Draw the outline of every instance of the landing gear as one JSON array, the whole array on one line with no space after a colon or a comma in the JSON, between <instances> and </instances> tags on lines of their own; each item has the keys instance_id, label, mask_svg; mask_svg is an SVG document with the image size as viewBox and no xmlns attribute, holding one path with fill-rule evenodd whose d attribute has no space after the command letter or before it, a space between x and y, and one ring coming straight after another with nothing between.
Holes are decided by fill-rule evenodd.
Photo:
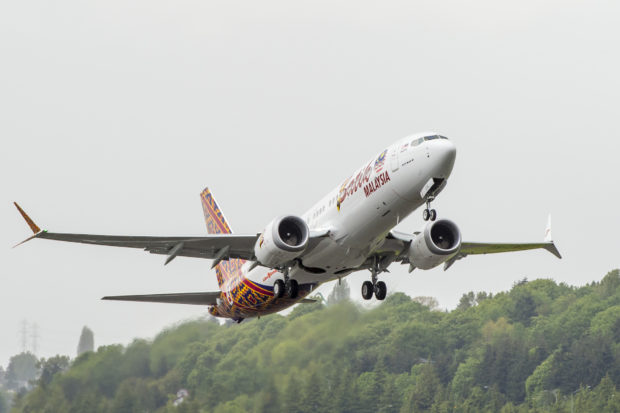
<instances>
[{"instance_id":1,"label":"landing gear","mask_svg":"<svg viewBox=\"0 0 620 413\"><path fill-rule=\"evenodd\" d=\"M274 294L274 298L281 298L283 295L285 291L285 283L281 280L279 279L275 281L273 289Z\"/></svg>"},{"instance_id":2,"label":"landing gear","mask_svg":"<svg viewBox=\"0 0 620 413\"><path fill-rule=\"evenodd\" d=\"M374 293L376 300L384 300L387 294L387 289L386 284L382 281L377 281L377 276L381 271L378 264L376 255L373 259L373 262L371 270L371 281L365 281L362 285L362 297L366 300L371 299Z\"/></svg>"},{"instance_id":3,"label":"landing gear","mask_svg":"<svg viewBox=\"0 0 620 413\"><path fill-rule=\"evenodd\" d=\"M375 291L374 291L376 299L382 301L380 300L384 300L387 294L387 289L386 284L382 281L380 281L375 284Z\"/></svg>"},{"instance_id":4,"label":"landing gear","mask_svg":"<svg viewBox=\"0 0 620 413\"><path fill-rule=\"evenodd\" d=\"M430 220L431 221L435 221L437 217L437 213L435 209L431 209L431 202L435 199L432 197L428 197L426 203L426 208L423 212L423 220L426 221Z\"/></svg>"},{"instance_id":5,"label":"landing gear","mask_svg":"<svg viewBox=\"0 0 620 413\"><path fill-rule=\"evenodd\" d=\"M288 279L284 284L285 294L287 297L292 299L297 298L299 289L297 280L292 279Z\"/></svg>"},{"instance_id":6,"label":"landing gear","mask_svg":"<svg viewBox=\"0 0 620 413\"><path fill-rule=\"evenodd\" d=\"M371 299L374 291L374 287L371 281L364 281L362 285L362 295L363 299L367 300Z\"/></svg>"},{"instance_id":7,"label":"landing gear","mask_svg":"<svg viewBox=\"0 0 620 413\"><path fill-rule=\"evenodd\" d=\"M277 299L276 288L282 287L282 292L280 296L284 296L291 299L297 298L299 290L298 281L289 278L289 272L290 268L287 266L279 270L284 274L284 282L281 280L277 280L274 284L274 295ZM277 287L278 283L281 284Z\"/></svg>"}]
</instances>

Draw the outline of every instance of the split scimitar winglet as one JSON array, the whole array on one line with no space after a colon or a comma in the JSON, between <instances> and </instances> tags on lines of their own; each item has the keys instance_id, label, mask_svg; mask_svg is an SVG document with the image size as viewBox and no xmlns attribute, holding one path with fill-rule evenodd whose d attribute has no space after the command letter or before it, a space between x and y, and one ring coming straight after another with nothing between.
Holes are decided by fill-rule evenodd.
<instances>
[{"instance_id":1,"label":"split scimitar winglet","mask_svg":"<svg viewBox=\"0 0 620 413\"><path fill-rule=\"evenodd\" d=\"M13 246L13 248L14 248L32 239L36 238L38 234L42 232L42 231L26 213L15 201L14 204L32 231L34 235L28 238Z\"/></svg>"}]
</instances>

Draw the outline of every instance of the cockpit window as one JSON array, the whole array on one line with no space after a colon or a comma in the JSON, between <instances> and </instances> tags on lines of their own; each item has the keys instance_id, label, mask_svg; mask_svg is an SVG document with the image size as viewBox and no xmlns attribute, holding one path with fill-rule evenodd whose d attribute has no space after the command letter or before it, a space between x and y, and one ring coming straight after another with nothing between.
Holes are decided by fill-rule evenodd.
<instances>
[{"instance_id":1,"label":"cockpit window","mask_svg":"<svg viewBox=\"0 0 620 413\"><path fill-rule=\"evenodd\" d=\"M439 136L440 139L444 139L448 140L448 138L444 136L439 135L441 136Z\"/></svg>"},{"instance_id":2,"label":"cockpit window","mask_svg":"<svg viewBox=\"0 0 620 413\"><path fill-rule=\"evenodd\" d=\"M411 147L416 146L420 144L424 141L424 138L420 138L418 139L414 139L411 143Z\"/></svg>"},{"instance_id":3,"label":"cockpit window","mask_svg":"<svg viewBox=\"0 0 620 413\"><path fill-rule=\"evenodd\" d=\"M424 140L431 140L438 139L441 137L438 135L431 135L433 136L428 136L424 137Z\"/></svg>"}]
</instances>

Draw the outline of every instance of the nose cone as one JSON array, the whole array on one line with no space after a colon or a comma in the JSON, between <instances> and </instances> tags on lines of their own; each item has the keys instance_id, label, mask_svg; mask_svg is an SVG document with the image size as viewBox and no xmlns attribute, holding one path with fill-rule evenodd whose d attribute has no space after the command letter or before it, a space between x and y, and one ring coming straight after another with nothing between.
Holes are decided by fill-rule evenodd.
<instances>
[{"instance_id":1,"label":"nose cone","mask_svg":"<svg viewBox=\"0 0 620 413\"><path fill-rule=\"evenodd\" d=\"M433 141L433 147L431 150L432 154L431 156L436 161L437 173L436 177L448 178L453 168L456 156L456 148L453 143L446 139Z\"/></svg>"}]
</instances>

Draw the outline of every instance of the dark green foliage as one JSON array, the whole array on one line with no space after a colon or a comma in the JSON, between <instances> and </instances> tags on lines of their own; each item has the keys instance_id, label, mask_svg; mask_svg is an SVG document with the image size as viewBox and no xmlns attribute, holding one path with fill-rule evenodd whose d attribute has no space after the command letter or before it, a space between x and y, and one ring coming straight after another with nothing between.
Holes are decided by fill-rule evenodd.
<instances>
[{"instance_id":1,"label":"dark green foliage","mask_svg":"<svg viewBox=\"0 0 620 413\"><path fill-rule=\"evenodd\" d=\"M53 378L56 374L64 371L69 368L69 357L57 355L57 356L47 359L42 359L39 361L37 366L41 372L40 376L39 381L40 386L45 387L50 384Z\"/></svg>"},{"instance_id":2,"label":"dark green foliage","mask_svg":"<svg viewBox=\"0 0 620 413\"><path fill-rule=\"evenodd\" d=\"M310 304L297 306L289 316L273 315L247 321L239 325L220 324L211 320L188 322L159 334L152 342L137 340L127 347L108 346L80 355L66 371L66 359L59 357L41 361L39 385L25 396L15 396L15 412L192 412L445 412L568 412L573 411L620 412L620 342L620 272L615 269L598 282L577 289L548 280L520 281L510 291L494 295L470 292L464 295L457 309L450 312L432 311L433 301L428 297L410 298L404 294L394 293L372 310L363 310L349 300L331 300L330 305ZM179 389L187 389L189 396L178 407L173 405ZM11 368L15 376L19 362L16 358Z\"/></svg>"}]
</instances>

